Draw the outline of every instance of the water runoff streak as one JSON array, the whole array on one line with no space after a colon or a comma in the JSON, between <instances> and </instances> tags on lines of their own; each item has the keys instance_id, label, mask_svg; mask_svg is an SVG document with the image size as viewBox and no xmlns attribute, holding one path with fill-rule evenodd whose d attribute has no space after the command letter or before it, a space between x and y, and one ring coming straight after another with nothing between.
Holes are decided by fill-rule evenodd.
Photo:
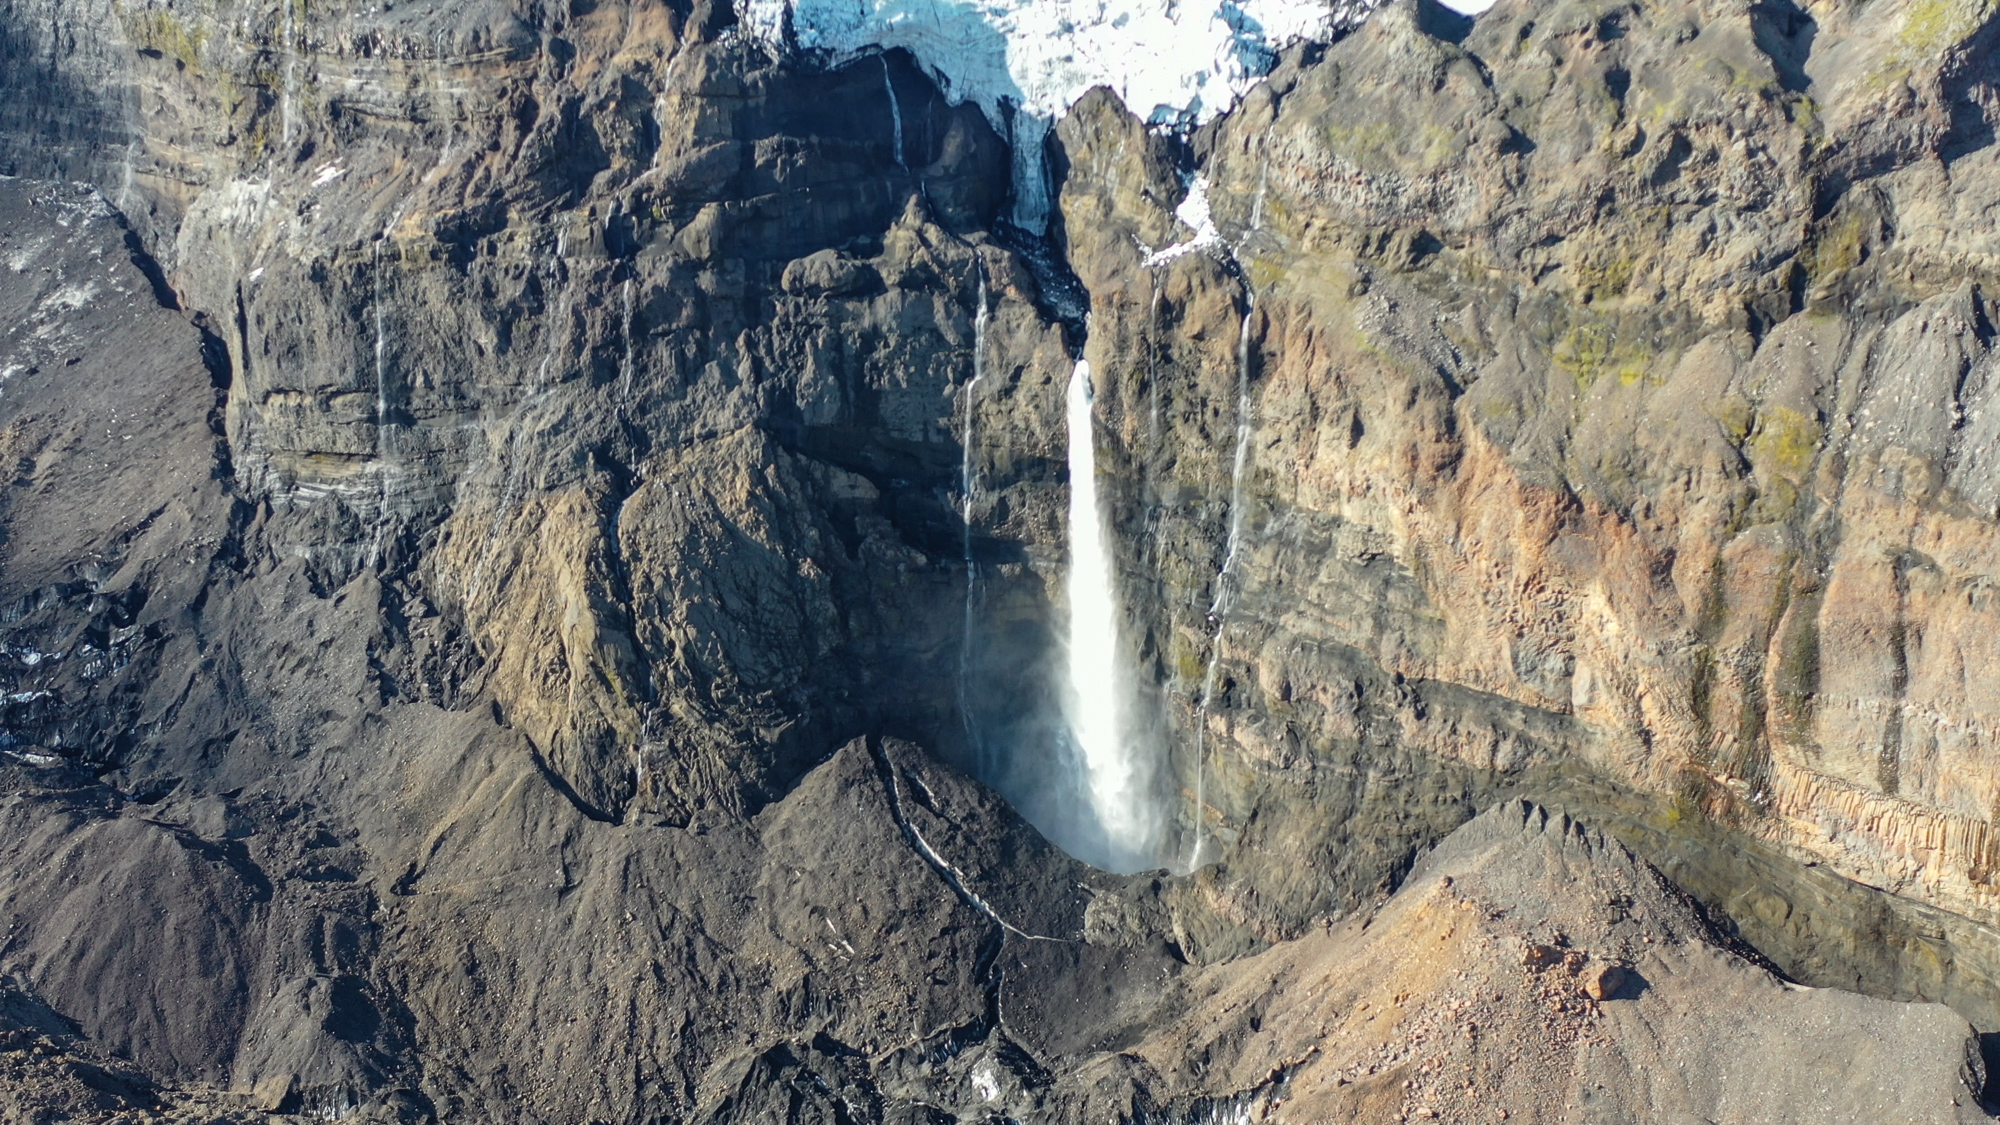
<instances>
[{"instance_id":1,"label":"water runoff streak","mask_svg":"<svg viewBox=\"0 0 2000 1125\"><path fill-rule=\"evenodd\" d=\"M893 85L887 54L877 55L881 62L884 89L889 103L893 134L894 156L897 165L907 170L908 166L905 152L903 123L898 96Z\"/></svg>"},{"instance_id":2,"label":"water runoff streak","mask_svg":"<svg viewBox=\"0 0 2000 1125\"><path fill-rule=\"evenodd\" d=\"M1093 392L1089 362L1078 360L1067 390L1070 567L1067 588L1069 604L1066 717L1071 741L1080 758L1088 801L1102 836L1103 855L1083 857L1103 867L1131 871L1157 863L1158 816L1150 784L1153 774L1132 736L1118 624L1119 608L1099 495L1094 442Z\"/></svg>"},{"instance_id":3,"label":"water runoff streak","mask_svg":"<svg viewBox=\"0 0 2000 1125\"><path fill-rule=\"evenodd\" d=\"M1208 717L1214 703L1225 624L1235 591L1234 576L1241 546L1245 504L1244 481L1253 426L1250 391L1251 335L1256 296L1251 292L1240 325L1237 352L1237 417L1224 560L1217 577L1214 594L1207 616L1214 629L1195 719L1195 784L1194 831L1186 866L1190 871L1205 862L1205 741Z\"/></svg>"},{"instance_id":4,"label":"water runoff streak","mask_svg":"<svg viewBox=\"0 0 2000 1125\"><path fill-rule=\"evenodd\" d=\"M632 333L633 317L633 283L629 273L621 287L622 314L621 323L623 350L620 367L621 402L629 402L632 387L634 358L634 350Z\"/></svg>"},{"instance_id":5,"label":"water runoff streak","mask_svg":"<svg viewBox=\"0 0 2000 1125\"><path fill-rule=\"evenodd\" d=\"M372 278L373 360L376 405L377 467L380 489L379 507L368 562L371 567L380 562L384 543L394 504L394 461L396 450L387 382L387 355L388 339L385 315L383 285L383 246L390 236L386 228L373 244Z\"/></svg>"},{"instance_id":6,"label":"water runoff streak","mask_svg":"<svg viewBox=\"0 0 2000 1125\"><path fill-rule=\"evenodd\" d=\"M987 329L990 317L988 283L983 267L978 273L977 306L974 322L973 365L972 376L962 391L963 403L962 450L960 487L962 527L962 561L965 572L962 631L957 673L958 704L962 722L977 761L983 754L983 749L971 708L970 679L978 573L972 545L974 509L977 493L978 477L974 454L976 443L976 420L974 397L984 374ZM987 769L990 764L980 760L981 769Z\"/></svg>"}]
</instances>

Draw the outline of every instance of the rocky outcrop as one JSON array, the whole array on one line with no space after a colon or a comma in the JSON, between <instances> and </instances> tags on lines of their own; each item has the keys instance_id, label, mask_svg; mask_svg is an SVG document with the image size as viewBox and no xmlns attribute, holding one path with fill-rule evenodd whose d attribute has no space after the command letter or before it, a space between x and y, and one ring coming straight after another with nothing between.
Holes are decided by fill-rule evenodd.
<instances>
[{"instance_id":1,"label":"rocky outcrop","mask_svg":"<svg viewBox=\"0 0 2000 1125\"><path fill-rule=\"evenodd\" d=\"M1128 1054L1125 1073L1146 1075L1142 1099L1271 1121L1408 1120L1547 1122L1578 1119L1727 1122L1873 1120L1986 1121L1975 1102L1983 1075L1970 1026L1942 1005L1909 1006L1791 984L1728 948L1695 905L1616 841L1556 810L1511 800L1488 809L1429 853L1383 910L1194 976L1176 1018Z\"/></svg>"}]
</instances>

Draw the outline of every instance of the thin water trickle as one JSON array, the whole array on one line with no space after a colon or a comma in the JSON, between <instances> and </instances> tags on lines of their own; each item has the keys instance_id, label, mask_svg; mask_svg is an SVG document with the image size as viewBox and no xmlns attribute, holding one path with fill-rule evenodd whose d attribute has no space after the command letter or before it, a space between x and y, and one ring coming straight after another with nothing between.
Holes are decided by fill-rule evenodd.
<instances>
[{"instance_id":1,"label":"thin water trickle","mask_svg":"<svg viewBox=\"0 0 2000 1125\"><path fill-rule=\"evenodd\" d=\"M374 326L373 354L375 383L378 459L386 466L393 447L386 381L386 359L387 339L382 286L382 243L387 239L378 239L373 245L373 287L372 310Z\"/></svg>"},{"instance_id":2,"label":"thin water trickle","mask_svg":"<svg viewBox=\"0 0 2000 1125\"><path fill-rule=\"evenodd\" d=\"M426 185L435 184L448 169L458 138L456 125L457 111L457 96L449 81L446 66L446 32L439 31L434 38L433 80L437 115L444 118L447 129L446 137L432 168L422 179Z\"/></svg>"},{"instance_id":3,"label":"thin water trickle","mask_svg":"<svg viewBox=\"0 0 2000 1125\"><path fill-rule=\"evenodd\" d=\"M297 63L295 6L300 0L281 0L282 10L284 65L281 87L281 135L283 147L289 152L294 133L293 108L296 98L296 75Z\"/></svg>"},{"instance_id":4,"label":"thin water trickle","mask_svg":"<svg viewBox=\"0 0 2000 1125\"><path fill-rule=\"evenodd\" d=\"M436 85L438 98L441 103L449 99L455 116L455 108L456 96L449 83L446 67L447 61L447 31L441 30L433 35L433 78ZM455 128L455 120L447 123Z\"/></svg>"},{"instance_id":5,"label":"thin water trickle","mask_svg":"<svg viewBox=\"0 0 2000 1125\"><path fill-rule=\"evenodd\" d=\"M962 390L963 408L961 476L960 485L962 536L962 561L965 572L961 641L957 671L958 703L962 724L976 759L984 752L971 708L969 687L978 578L978 571L973 552L973 522L978 480L974 453L976 446L976 422L974 395L984 375L986 333L990 316L988 282L982 267L978 273L977 305L974 323L973 360L971 378Z\"/></svg>"},{"instance_id":6,"label":"thin water trickle","mask_svg":"<svg viewBox=\"0 0 2000 1125\"><path fill-rule=\"evenodd\" d=\"M135 136L128 144L124 152L120 188L115 204L120 213L126 212L134 178L134 154L141 146L140 138Z\"/></svg>"},{"instance_id":7,"label":"thin water trickle","mask_svg":"<svg viewBox=\"0 0 2000 1125\"><path fill-rule=\"evenodd\" d=\"M629 275L621 287L623 350L620 370L621 392L621 401L630 401L634 362L634 349L632 332L633 316L633 281Z\"/></svg>"},{"instance_id":8,"label":"thin water trickle","mask_svg":"<svg viewBox=\"0 0 2000 1125\"><path fill-rule=\"evenodd\" d=\"M373 243L372 278L373 360L376 398L377 470L380 489L379 504L368 562L371 567L381 561L383 544L392 515L394 502L394 471L395 441L387 385L387 347L388 343L383 286L383 245L387 240L387 231Z\"/></svg>"},{"instance_id":9,"label":"thin water trickle","mask_svg":"<svg viewBox=\"0 0 2000 1125\"><path fill-rule=\"evenodd\" d=\"M526 415L546 399L552 386L551 371L559 355L561 325L566 324L574 301L575 277L566 269L567 231L558 231L556 246L546 268L550 291L561 285L560 296L548 303L544 319L544 340L542 353L529 389L513 411L502 486L483 552L466 587L468 596L480 589L508 519L523 498L527 461L523 451L529 432Z\"/></svg>"},{"instance_id":10,"label":"thin water trickle","mask_svg":"<svg viewBox=\"0 0 2000 1125\"><path fill-rule=\"evenodd\" d=\"M881 62L884 88L889 102L893 133L894 157L898 166L907 170L908 166L905 155L904 132L899 100L892 81L887 54L878 55Z\"/></svg>"},{"instance_id":11,"label":"thin water trickle","mask_svg":"<svg viewBox=\"0 0 2000 1125\"><path fill-rule=\"evenodd\" d=\"M1244 518L1244 480L1254 423L1250 393L1251 335L1256 299L1253 291L1248 297L1240 324L1237 354L1238 379L1237 418L1225 551L1207 618L1214 628L1195 718L1195 781L1194 834L1186 866L1191 870L1202 864L1205 844L1205 741L1209 715L1214 703L1226 621L1236 592L1234 584L1236 566L1241 547Z\"/></svg>"},{"instance_id":12,"label":"thin water trickle","mask_svg":"<svg viewBox=\"0 0 2000 1125\"><path fill-rule=\"evenodd\" d=\"M544 328L545 344L531 389L538 394L551 387L550 372L557 355L556 336L558 323L567 319L570 309L573 286L565 283L560 297L549 305ZM559 235L557 250L547 272L552 282L557 281L565 272L564 252L566 239Z\"/></svg>"},{"instance_id":13,"label":"thin water trickle","mask_svg":"<svg viewBox=\"0 0 2000 1125\"><path fill-rule=\"evenodd\" d=\"M1244 478L1253 426L1251 411L1250 384L1251 333L1256 304L1255 293L1250 293L1240 325L1237 350L1238 370L1237 424L1233 457L1229 519L1224 563L1221 574L1224 579L1233 574L1241 542L1244 511ZM1216 613L1227 607L1225 600L1231 593L1226 581L1219 583L1215 606Z\"/></svg>"},{"instance_id":14,"label":"thin water trickle","mask_svg":"<svg viewBox=\"0 0 2000 1125\"><path fill-rule=\"evenodd\" d=\"M1147 466L1150 473L1152 457L1157 454L1161 438L1162 418L1157 362L1158 356L1157 337L1163 293L1162 279L1158 271L1151 271L1152 290L1148 316L1148 329L1145 338L1147 360L1148 416L1147 430L1148 456Z\"/></svg>"}]
</instances>

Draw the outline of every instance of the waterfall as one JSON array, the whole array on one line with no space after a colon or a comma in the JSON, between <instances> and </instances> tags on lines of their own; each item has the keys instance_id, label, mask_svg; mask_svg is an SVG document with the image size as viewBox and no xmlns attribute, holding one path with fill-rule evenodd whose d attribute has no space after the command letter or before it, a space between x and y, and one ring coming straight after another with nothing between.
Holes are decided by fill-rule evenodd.
<instances>
[{"instance_id":1,"label":"waterfall","mask_svg":"<svg viewBox=\"0 0 2000 1125\"><path fill-rule=\"evenodd\" d=\"M559 323L567 318L572 301L574 284L566 268L567 232L562 230L558 235L557 244L547 270L552 289L557 282L562 282L562 294L546 308L543 355L538 365L532 389L538 395L550 387L551 368L558 354L556 336Z\"/></svg>"},{"instance_id":2,"label":"waterfall","mask_svg":"<svg viewBox=\"0 0 2000 1125\"><path fill-rule=\"evenodd\" d=\"M1147 435L1148 469L1149 473L1153 455L1157 453L1161 438L1162 416L1158 374L1157 370L1159 317L1163 294L1163 284L1159 271L1151 271L1151 296L1148 315L1148 329L1144 338L1147 352L1148 420Z\"/></svg>"},{"instance_id":3,"label":"waterfall","mask_svg":"<svg viewBox=\"0 0 2000 1125\"><path fill-rule=\"evenodd\" d=\"M1216 581L1214 594L1207 616L1214 630L1195 718L1195 775L1194 834L1186 866L1191 870L1203 863L1205 812L1205 741L1208 717L1213 705L1227 615L1235 597L1234 574L1241 546L1244 515L1244 481L1253 426L1250 386L1251 332L1256 302L1254 291L1248 297L1241 321L1237 349L1237 418L1224 559Z\"/></svg>"},{"instance_id":4,"label":"waterfall","mask_svg":"<svg viewBox=\"0 0 2000 1125\"><path fill-rule=\"evenodd\" d=\"M439 30L434 37L434 55L433 78L436 88L435 102L438 116L444 117L447 128L446 137L432 170L424 176L423 181L426 185L434 184L443 174L449 165L453 150L458 140L456 129L457 101L447 76L447 33Z\"/></svg>"},{"instance_id":5,"label":"waterfall","mask_svg":"<svg viewBox=\"0 0 2000 1125\"><path fill-rule=\"evenodd\" d=\"M899 167L908 170L905 151L903 122L898 98L892 82L887 53L879 54L883 75L883 83L890 107L893 131L894 157Z\"/></svg>"},{"instance_id":6,"label":"waterfall","mask_svg":"<svg viewBox=\"0 0 2000 1125\"><path fill-rule=\"evenodd\" d=\"M1105 866L1135 869L1153 861L1157 823L1147 785L1149 775L1129 734L1112 558L1107 541L1099 497L1094 444L1093 393L1089 362L1078 360L1067 391L1070 566L1067 587L1069 609L1067 718L1071 741L1081 757L1088 799L1104 841Z\"/></svg>"},{"instance_id":7,"label":"waterfall","mask_svg":"<svg viewBox=\"0 0 2000 1125\"><path fill-rule=\"evenodd\" d=\"M128 208L128 203L134 180L134 154L142 146L142 139L135 134L125 148L122 165L122 173L119 191L115 203L118 210L123 214Z\"/></svg>"},{"instance_id":8,"label":"waterfall","mask_svg":"<svg viewBox=\"0 0 2000 1125\"><path fill-rule=\"evenodd\" d=\"M447 122L448 126L455 131L455 93L451 90L447 72L448 31L440 30L433 34L434 55L433 60L433 76L437 89L437 97L441 110L445 102L449 99L454 119Z\"/></svg>"},{"instance_id":9,"label":"waterfall","mask_svg":"<svg viewBox=\"0 0 2000 1125\"><path fill-rule=\"evenodd\" d=\"M974 322L973 364L971 377L962 390L963 409L961 473L962 559L965 572L961 642L957 669L958 702L961 719L976 759L983 753L971 708L969 685L978 573L972 545L974 510L978 482L974 454L976 443L976 418L973 398L984 374L986 334L990 316L988 282L982 267L978 274L977 307Z\"/></svg>"},{"instance_id":10,"label":"waterfall","mask_svg":"<svg viewBox=\"0 0 2000 1125\"><path fill-rule=\"evenodd\" d=\"M1253 426L1250 395L1251 332L1256 300L1253 292L1248 297L1240 324L1237 351L1238 382L1237 389L1237 423L1233 456L1228 528L1226 537L1224 562L1219 578L1213 612L1219 614L1227 608L1227 600L1232 594L1229 584L1241 545L1244 508L1244 478Z\"/></svg>"}]
</instances>

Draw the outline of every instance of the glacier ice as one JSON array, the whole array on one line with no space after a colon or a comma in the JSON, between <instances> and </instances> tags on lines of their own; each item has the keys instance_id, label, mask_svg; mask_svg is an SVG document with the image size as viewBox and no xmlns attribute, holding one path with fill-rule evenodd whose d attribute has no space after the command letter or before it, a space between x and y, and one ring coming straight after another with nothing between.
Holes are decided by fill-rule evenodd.
<instances>
[{"instance_id":1,"label":"glacier ice","mask_svg":"<svg viewBox=\"0 0 2000 1125\"><path fill-rule=\"evenodd\" d=\"M1109 86L1131 110L1155 124L1198 125L1225 111L1275 65L1279 49L1300 41L1327 37L1338 26L1364 15L1374 0L930 0L748 0L739 11L750 35L843 62L875 51L902 48L929 70L950 99L975 102L1015 148L1015 223L1034 232L1045 228L1050 206L1041 146L1053 121L1093 87Z\"/></svg>"}]
</instances>

